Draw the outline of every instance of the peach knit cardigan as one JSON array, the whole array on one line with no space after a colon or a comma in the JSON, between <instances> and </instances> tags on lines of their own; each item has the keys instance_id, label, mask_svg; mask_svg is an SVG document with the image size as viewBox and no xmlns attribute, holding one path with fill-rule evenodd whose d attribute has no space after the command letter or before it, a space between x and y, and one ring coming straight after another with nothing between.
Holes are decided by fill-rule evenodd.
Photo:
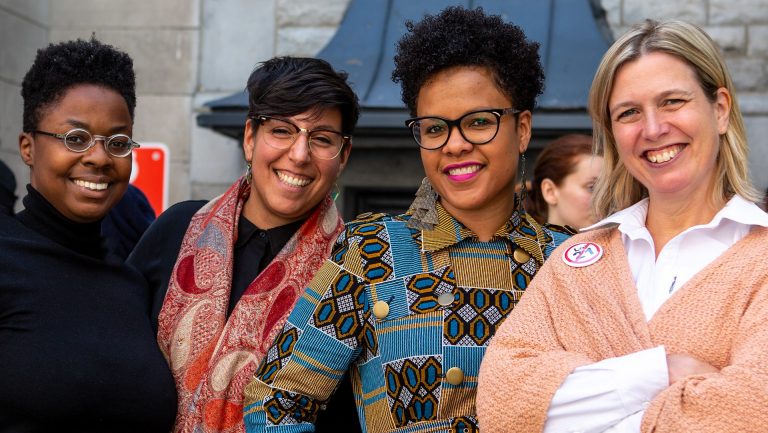
<instances>
[{"instance_id":1,"label":"peach knit cardigan","mask_svg":"<svg viewBox=\"0 0 768 433\"><path fill-rule=\"evenodd\" d=\"M719 373L690 376L670 386L656 396L646 410L642 423L642 432L713 432L768 432L768 253L768 229L756 228L692 278L664 303L648 323L645 319L627 261L619 230L612 227L576 235L558 248L537 275L519 304L502 325L488 347L480 370L477 407L480 429L485 432L542 432L550 401L561 383L576 367L662 345L668 353L684 353L705 361L720 369ZM580 242L594 242L604 247L604 255L596 264L574 269L563 262L562 254L569 246Z\"/></svg>"}]
</instances>

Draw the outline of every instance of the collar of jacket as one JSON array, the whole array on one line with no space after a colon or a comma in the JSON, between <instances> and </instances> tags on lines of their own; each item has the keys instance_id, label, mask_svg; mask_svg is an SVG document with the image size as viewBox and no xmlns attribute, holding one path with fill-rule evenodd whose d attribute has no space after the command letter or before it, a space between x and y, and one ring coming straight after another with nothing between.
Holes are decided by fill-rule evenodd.
<instances>
[{"instance_id":1,"label":"collar of jacket","mask_svg":"<svg viewBox=\"0 0 768 433\"><path fill-rule=\"evenodd\" d=\"M522 248L531 256L535 258L539 265L543 264L545 258L541 246L553 240L529 214L520 211L519 201L516 196L515 209L508 220L493 234L493 239L506 239ZM438 222L432 230L420 230L421 251L434 252L451 246L469 238L475 237L474 233L453 217L437 201L436 206ZM508 251L512 254L513 248Z\"/></svg>"}]
</instances>

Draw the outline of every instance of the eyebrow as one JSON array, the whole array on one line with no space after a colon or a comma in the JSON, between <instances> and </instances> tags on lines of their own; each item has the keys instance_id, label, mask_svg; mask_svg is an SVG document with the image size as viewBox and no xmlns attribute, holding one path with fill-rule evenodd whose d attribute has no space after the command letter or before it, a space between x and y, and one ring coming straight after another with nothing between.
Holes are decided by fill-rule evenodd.
<instances>
[{"instance_id":1,"label":"eyebrow","mask_svg":"<svg viewBox=\"0 0 768 433\"><path fill-rule=\"evenodd\" d=\"M671 89L662 92L656 96L657 100L666 98L670 96L679 95L690 97L692 98L693 92L687 90L679 89ZM638 105L635 101L629 100L631 101L624 101L617 104L608 108L611 114L625 107L635 106Z\"/></svg>"},{"instance_id":2,"label":"eyebrow","mask_svg":"<svg viewBox=\"0 0 768 433\"><path fill-rule=\"evenodd\" d=\"M66 123L76 128L84 129L90 132L90 127L87 123L74 119L66 119ZM119 133L123 133L130 128L126 125L120 125L110 128L108 135L111 135Z\"/></svg>"}]
</instances>

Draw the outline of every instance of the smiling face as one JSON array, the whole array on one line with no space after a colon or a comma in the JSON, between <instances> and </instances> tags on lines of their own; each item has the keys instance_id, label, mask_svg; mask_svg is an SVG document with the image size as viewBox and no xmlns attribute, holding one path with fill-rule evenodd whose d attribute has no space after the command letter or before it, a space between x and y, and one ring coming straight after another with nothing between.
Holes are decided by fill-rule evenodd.
<instances>
[{"instance_id":1,"label":"smiling face","mask_svg":"<svg viewBox=\"0 0 768 433\"><path fill-rule=\"evenodd\" d=\"M685 62L674 56L659 52L651 52L622 66L617 73L609 102L611 125L619 157L631 175L647 189L652 201L655 197L682 200L705 200L713 189L716 173L716 163L720 147L720 135L727 131L731 96L725 88L718 89L715 95L705 95L693 69Z\"/></svg>"},{"instance_id":2,"label":"smiling face","mask_svg":"<svg viewBox=\"0 0 768 433\"><path fill-rule=\"evenodd\" d=\"M560 185L557 185L549 179L543 179L541 187L543 196L548 205L548 222L553 224L566 225L579 229L586 227L594 223L595 219L591 207L593 187L602 169L603 157L586 154L582 154L577 156L574 162L576 169L561 180Z\"/></svg>"},{"instance_id":3,"label":"smiling face","mask_svg":"<svg viewBox=\"0 0 768 433\"><path fill-rule=\"evenodd\" d=\"M104 217L121 198L127 187L131 170L131 157L115 157L109 154L100 140L86 152L78 153L68 150L61 139L25 131L19 138L20 156L30 168L31 185L39 192L61 213L70 220L81 223L94 222ZM85 129L94 135L110 136L116 134L132 135L132 122L126 101L119 93L106 87L89 84L71 86L58 101L45 108L36 129L61 135L75 128Z\"/></svg>"},{"instance_id":4,"label":"smiling face","mask_svg":"<svg viewBox=\"0 0 768 433\"><path fill-rule=\"evenodd\" d=\"M251 193L244 206L243 215L260 228L267 229L287 224L304 218L319 204L332 188L347 161L351 148L351 143L347 143L336 158L328 160L317 158L310 153L306 134L300 134L292 145L285 149L276 149L265 142L266 127L259 125L252 120L248 120L245 130L244 145L245 158L252 163ZM340 110L334 108L316 112L312 110L292 117L279 116L306 130L321 129L342 130Z\"/></svg>"},{"instance_id":5,"label":"smiling face","mask_svg":"<svg viewBox=\"0 0 768 433\"><path fill-rule=\"evenodd\" d=\"M490 142L480 145L471 144L454 128L446 145L436 150L420 149L421 157L425 172L437 193L444 208L461 222L469 226L468 221L481 218L500 223L497 227L510 216L514 207L514 186L519 154L526 150L530 137L531 121L530 112L525 111L516 116L507 113L501 117L498 133ZM510 98L500 91L490 71L482 67L455 67L438 72L421 87L417 101L417 116L434 116L452 120L470 112L486 109L509 108L515 106Z\"/></svg>"}]
</instances>

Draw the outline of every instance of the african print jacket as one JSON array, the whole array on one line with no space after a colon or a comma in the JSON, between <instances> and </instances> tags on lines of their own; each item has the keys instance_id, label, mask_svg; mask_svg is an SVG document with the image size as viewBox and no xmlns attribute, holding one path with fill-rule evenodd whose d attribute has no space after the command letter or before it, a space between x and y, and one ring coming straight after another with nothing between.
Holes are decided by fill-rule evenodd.
<instances>
[{"instance_id":1,"label":"african print jacket","mask_svg":"<svg viewBox=\"0 0 768 433\"><path fill-rule=\"evenodd\" d=\"M273 344L245 392L245 423L247 432L300 432L313 430L312 422L346 372L350 372L361 424L368 433L391 432L477 431L475 400L478 373L482 357L492 335L512 309L547 256L572 233L557 226L539 226L529 215L516 211L490 242L479 242L474 234L438 205L438 223L433 230L417 230L406 227L409 216L363 215L348 224L336 243L331 258L321 268L290 315L282 333ZM339 419L339 425L359 421Z\"/></svg>"}]
</instances>

